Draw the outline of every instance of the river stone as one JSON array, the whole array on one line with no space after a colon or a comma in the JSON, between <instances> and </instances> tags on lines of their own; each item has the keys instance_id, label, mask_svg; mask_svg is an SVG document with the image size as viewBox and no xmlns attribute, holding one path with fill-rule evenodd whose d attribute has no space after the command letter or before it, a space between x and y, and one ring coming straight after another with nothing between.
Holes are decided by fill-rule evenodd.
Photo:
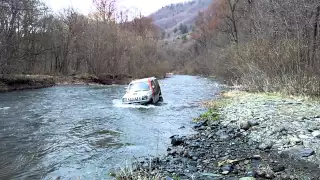
<instances>
[{"instance_id":1,"label":"river stone","mask_svg":"<svg viewBox=\"0 0 320 180\"><path fill-rule=\"evenodd\" d=\"M196 129L201 129L199 128L204 129L205 129L204 126L208 126L208 122L207 124L208 121L204 121L204 122L197 123L194 127Z\"/></svg>"},{"instance_id":2,"label":"river stone","mask_svg":"<svg viewBox=\"0 0 320 180\"><path fill-rule=\"evenodd\" d=\"M299 138L302 139L310 139L310 137L306 135L299 135ZM319 135L320 135L320 134L319 133Z\"/></svg>"},{"instance_id":3,"label":"river stone","mask_svg":"<svg viewBox=\"0 0 320 180\"><path fill-rule=\"evenodd\" d=\"M289 139L292 145L300 144L302 142L301 139L300 139L296 137L292 137Z\"/></svg>"},{"instance_id":4,"label":"river stone","mask_svg":"<svg viewBox=\"0 0 320 180\"><path fill-rule=\"evenodd\" d=\"M172 146L178 146L184 143L184 141L181 137L177 136L172 136L171 138L171 142Z\"/></svg>"},{"instance_id":5,"label":"river stone","mask_svg":"<svg viewBox=\"0 0 320 180\"><path fill-rule=\"evenodd\" d=\"M249 122L247 121L242 122L240 124L240 128L246 131L250 129L251 126Z\"/></svg>"},{"instance_id":6,"label":"river stone","mask_svg":"<svg viewBox=\"0 0 320 180\"><path fill-rule=\"evenodd\" d=\"M312 136L316 138L320 138L320 131L314 131L313 133L312 131Z\"/></svg>"},{"instance_id":7,"label":"river stone","mask_svg":"<svg viewBox=\"0 0 320 180\"><path fill-rule=\"evenodd\" d=\"M293 148L288 150L280 152L281 157L286 158L287 158L293 155L294 156L298 157L299 158L305 157L309 157L313 155L315 154L313 153L315 153L313 149L309 148Z\"/></svg>"},{"instance_id":8,"label":"river stone","mask_svg":"<svg viewBox=\"0 0 320 180\"><path fill-rule=\"evenodd\" d=\"M243 177L238 180L255 180L255 178L253 177Z\"/></svg>"},{"instance_id":9,"label":"river stone","mask_svg":"<svg viewBox=\"0 0 320 180\"><path fill-rule=\"evenodd\" d=\"M303 157L308 157L314 155L314 150L313 150L310 148L305 148L300 150L300 155Z\"/></svg>"},{"instance_id":10,"label":"river stone","mask_svg":"<svg viewBox=\"0 0 320 180\"><path fill-rule=\"evenodd\" d=\"M259 124L259 122L250 120L249 122L248 120L248 124L252 127L253 126L258 126Z\"/></svg>"},{"instance_id":11,"label":"river stone","mask_svg":"<svg viewBox=\"0 0 320 180\"><path fill-rule=\"evenodd\" d=\"M174 169L167 169L167 172L172 173L176 172L175 171Z\"/></svg>"},{"instance_id":12,"label":"river stone","mask_svg":"<svg viewBox=\"0 0 320 180\"><path fill-rule=\"evenodd\" d=\"M252 159L259 160L261 159L261 156L259 155L254 155L253 154Z\"/></svg>"},{"instance_id":13,"label":"river stone","mask_svg":"<svg viewBox=\"0 0 320 180\"><path fill-rule=\"evenodd\" d=\"M273 143L271 141L267 141L263 143L261 143L258 147L258 149L263 150L269 150L273 147Z\"/></svg>"},{"instance_id":14,"label":"river stone","mask_svg":"<svg viewBox=\"0 0 320 180\"><path fill-rule=\"evenodd\" d=\"M278 164L276 164L272 166L272 170L275 172L280 172L285 170L286 169L285 166Z\"/></svg>"},{"instance_id":15,"label":"river stone","mask_svg":"<svg viewBox=\"0 0 320 180\"><path fill-rule=\"evenodd\" d=\"M274 172L272 171L268 171L265 176L266 179L273 179L275 176Z\"/></svg>"},{"instance_id":16,"label":"river stone","mask_svg":"<svg viewBox=\"0 0 320 180\"><path fill-rule=\"evenodd\" d=\"M262 170L257 170L256 173L258 177L265 178L266 174L266 171Z\"/></svg>"},{"instance_id":17,"label":"river stone","mask_svg":"<svg viewBox=\"0 0 320 180\"><path fill-rule=\"evenodd\" d=\"M221 169L222 173L221 171L221 174L225 175L229 174L232 170L232 165L228 164L226 165L224 165Z\"/></svg>"}]
</instances>

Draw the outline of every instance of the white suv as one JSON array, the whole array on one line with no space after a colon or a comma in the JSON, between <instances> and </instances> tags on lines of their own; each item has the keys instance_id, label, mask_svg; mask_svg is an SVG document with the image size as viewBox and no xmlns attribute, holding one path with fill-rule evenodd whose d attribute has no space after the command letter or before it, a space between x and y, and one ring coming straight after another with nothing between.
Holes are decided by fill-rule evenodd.
<instances>
[{"instance_id":1,"label":"white suv","mask_svg":"<svg viewBox=\"0 0 320 180\"><path fill-rule=\"evenodd\" d=\"M136 103L141 104L155 104L159 102L159 101L163 101L161 90L160 86L157 79L154 77L148 77L150 78L146 78L132 81L128 86L126 89L126 94L122 97L122 102L126 104Z\"/></svg>"}]
</instances>

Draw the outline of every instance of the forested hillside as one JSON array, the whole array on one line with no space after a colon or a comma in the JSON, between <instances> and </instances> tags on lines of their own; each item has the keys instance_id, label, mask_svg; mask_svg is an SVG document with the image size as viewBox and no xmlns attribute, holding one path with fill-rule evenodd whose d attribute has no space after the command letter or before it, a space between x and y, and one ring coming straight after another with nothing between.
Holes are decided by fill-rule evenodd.
<instances>
[{"instance_id":1,"label":"forested hillside","mask_svg":"<svg viewBox=\"0 0 320 180\"><path fill-rule=\"evenodd\" d=\"M154 25L155 24L160 27L163 31L167 31L166 32L167 37L170 37L170 35L174 36L176 34L184 34L193 30L196 19L196 18L199 14L199 12L204 11L209 5L212 1L213 0L195 0L191 1L188 1L183 3L173 4L163 7L156 12L151 15L151 17L154 21Z\"/></svg>"}]
</instances>

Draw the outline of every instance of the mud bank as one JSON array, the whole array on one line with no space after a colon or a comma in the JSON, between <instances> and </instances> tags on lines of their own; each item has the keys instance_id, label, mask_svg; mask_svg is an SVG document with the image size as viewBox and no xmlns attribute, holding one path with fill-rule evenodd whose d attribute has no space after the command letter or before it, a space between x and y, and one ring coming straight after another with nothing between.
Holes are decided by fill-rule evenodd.
<instances>
[{"instance_id":1,"label":"mud bank","mask_svg":"<svg viewBox=\"0 0 320 180\"><path fill-rule=\"evenodd\" d=\"M320 105L318 102L292 98L286 98L274 95L269 95L242 93L235 93L224 96L220 101L205 103L213 110L202 117L200 121L194 128L198 134L187 137L180 137L179 135L171 137L171 147L169 147L165 156L142 160L134 164L133 173L120 173L116 179L134 179L145 177L152 179L240 179L320 179L319 161L320 153L319 149L320 145L320 135L319 131L320 125L320 110Z\"/></svg>"},{"instance_id":2,"label":"mud bank","mask_svg":"<svg viewBox=\"0 0 320 180\"><path fill-rule=\"evenodd\" d=\"M16 76L10 75L1 75L0 78L0 92L14 91L21 90L32 89L36 89L50 87L54 86L55 84L54 78L51 76L42 76L22 75L14 75Z\"/></svg>"},{"instance_id":3,"label":"mud bank","mask_svg":"<svg viewBox=\"0 0 320 180\"><path fill-rule=\"evenodd\" d=\"M4 92L21 90L34 89L45 88L54 86L59 85L84 85L99 84L104 85L119 84L121 85L126 84L131 81L131 77L124 77L120 76L115 78L107 77L85 76L59 76L39 75L0 75L0 92Z\"/></svg>"}]
</instances>

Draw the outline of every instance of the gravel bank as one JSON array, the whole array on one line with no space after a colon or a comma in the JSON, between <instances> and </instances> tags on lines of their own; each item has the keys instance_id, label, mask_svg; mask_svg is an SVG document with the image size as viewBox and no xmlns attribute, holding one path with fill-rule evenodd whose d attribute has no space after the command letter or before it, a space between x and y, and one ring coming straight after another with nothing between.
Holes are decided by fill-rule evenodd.
<instances>
[{"instance_id":1,"label":"gravel bank","mask_svg":"<svg viewBox=\"0 0 320 180\"><path fill-rule=\"evenodd\" d=\"M229 102L225 107L220 109L223 120L221 125L230 126L237 128L245 127L249 128L247 135L250 141L259 144L261 148L267 145L280 152L289 151L295 152L299 149L307 148L314 152L312 154L304 159L320 164L320 103L315 101L308 101L296 98L286 98L274 95L254 94L241 93L231 98Z\"/></svg>"},{"instance_id":2,"label":"gravel bank","mask_svg":"<svg viewBox=\"0 0 320 180\"><path fill-rule=\"evenodd\" d=\"M220 106L217 110L219 113L219 120L213 121L210 119L216 119L216 116L205 115L203 121L194 127L198 134L187 137L171 136L172 146L168 148L167 153L164 157L158 157L151 159L142 160L134 165L136 168L133 174L117 178L120 179L138 179L142 177L148 177L151 179L158 179L162 177L169 179L273 179L320 179L319 159L320 155L319 146L320 148L320 104L316 102L306 101L284 97L258 94L239 93L223 99L224 103L219 102Z\"/></svg>"}]
</instances>

